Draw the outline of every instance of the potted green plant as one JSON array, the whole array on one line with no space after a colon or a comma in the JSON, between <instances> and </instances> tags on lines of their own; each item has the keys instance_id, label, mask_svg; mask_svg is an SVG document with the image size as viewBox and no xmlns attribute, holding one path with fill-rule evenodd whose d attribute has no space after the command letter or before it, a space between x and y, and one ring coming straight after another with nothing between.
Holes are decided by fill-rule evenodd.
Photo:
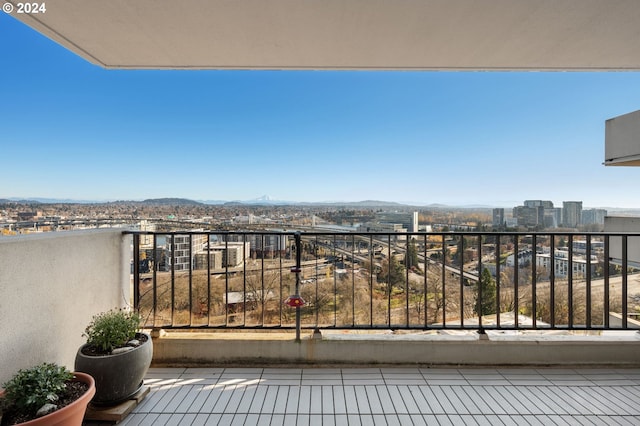
<instances>
[{"instance_id":1,"label":"potted green plant","mask_svg":"<svg viewBox=\"0 0 640 426\"><path fill-rule=\"evenodd\" d=\"M95 378L96 386L96 392L91 404L98 405L115 405L130 398L140 390L143 384L143 379L151 363L153 348L152 340L149 335L140 331L140 317L137 312L125 309L113 309L94 316L84 333L87 339L87 343L80 347L76 355L75 364L76 371L86 372Z\"/></svg>"},{"instance_id":2,"label":"potted green plant","mask_svg":"<svg viewBox=\"0 0 640 426\"><path fill-rule=\"evenodd\" d=\"M4 389L0 391L0 414L2 426L9 425L52 426L56 425L65 426L81 426L87 406L95 392L95 383L92 377L83 373L72 373L64 367L51 363L44 363L33 367L19 370L9 381L4 384Z\"/></svg>"}]
</instances>

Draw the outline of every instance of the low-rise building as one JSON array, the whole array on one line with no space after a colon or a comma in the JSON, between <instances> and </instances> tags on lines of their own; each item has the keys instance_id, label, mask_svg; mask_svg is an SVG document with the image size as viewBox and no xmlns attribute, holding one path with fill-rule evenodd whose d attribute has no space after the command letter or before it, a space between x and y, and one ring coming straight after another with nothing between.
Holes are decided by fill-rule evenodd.
<instances>
[{"instance_id":1,"label":"low-rise building","mask_svg":"<svg viewBox=\"0 0 640 426\"><path fill-rule=\"evenodd\" d=\"M571 261L569 261L569 254L568 250L556 249L552 261L550 253L540 253L536 255L536 266L541 277L546 279L550 277L552 264L555 278L567 278L571 267L574 278L579 278L586 277L588 268L594 275L598 264L597 257L593 254L589 263L585 256L573 256Z\"/></svg>"}]
</instances>

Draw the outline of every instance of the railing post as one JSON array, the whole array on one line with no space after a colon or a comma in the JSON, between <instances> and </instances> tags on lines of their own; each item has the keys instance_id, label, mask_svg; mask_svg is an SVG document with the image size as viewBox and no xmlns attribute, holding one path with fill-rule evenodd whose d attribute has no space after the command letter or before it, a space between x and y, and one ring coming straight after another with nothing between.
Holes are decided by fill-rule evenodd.
<instances>
[{"instance_id":1,"label":"railing post","mask_svg":"<svg viewBox=\"0 0 640 426\"><path fill-rule=\"evenodd\" d=\"M133 234L133 268L132 272L133 276L133 307L138 313L140 309L140 242L140 234Z\"/></svg>"},{"instance_id":2,"label":"railing post","mask_svg":"<svg viewBox=\"0 0 640 426\"><path fill-rule=\"evenodd\" d=\"M301 237L300 232L296 232L294 236L296 248L296 261L295 284L295 295L299 297L300 276L301 268ZM295 327L296 331L296 342L300 342L301 326L301 317L300 306L296 306L296 323Z\"/></svg>"}]
</instances>

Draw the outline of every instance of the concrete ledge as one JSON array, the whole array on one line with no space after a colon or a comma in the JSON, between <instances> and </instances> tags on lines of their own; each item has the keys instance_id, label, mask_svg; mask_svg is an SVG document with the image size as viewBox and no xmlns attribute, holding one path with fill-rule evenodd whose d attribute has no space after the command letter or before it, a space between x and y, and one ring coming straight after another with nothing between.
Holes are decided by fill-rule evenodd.
<instances>
[{"instance_id":1,"label":"concrete ledge","mask_svg":"<svg viewBox=\"0 0 640 426\"><path fill-rule=\"evenodd\" d=\"M548 366L640 366L640 335L611 338L602 338L598 336L562 336L558 339L545 337L536 339L528 335L526 339L497 338L491 336L487 339L471 338L464 339L436 336L424 336L420 339L397 338L386 334L386 338L361 336L349 339L311 338L311 333L305 334L300 342L295 341L294 336L285 334L265 338L265 334L255 338L251 332L234 338L227 333L171 333L154 339L153 366L202 366L250 364L264 365L277 364L327 365L390 364L404 365L481 366L521 366L525 365Z\"/></svg>"}]
</instances>

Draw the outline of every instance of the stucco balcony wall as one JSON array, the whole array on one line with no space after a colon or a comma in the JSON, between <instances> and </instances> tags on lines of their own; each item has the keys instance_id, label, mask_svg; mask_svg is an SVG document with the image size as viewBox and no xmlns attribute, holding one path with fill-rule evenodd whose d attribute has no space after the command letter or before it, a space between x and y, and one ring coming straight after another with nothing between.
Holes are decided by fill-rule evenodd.
<instances>
[{"instance_id":1,"label":"stucco balcony wall","mask_svg":"<svg viewBox=\"0 0 640 426\"><path fill-rule=\"evenodd\" d=\"M43 362L55 362L72 369L76 351L84 341L82 333L94 314L113 308L125 306L130 301L130 235L123 235L122 229L54 232L0 238L0 367L0 385L10 378L17 369L24 368Z\"/></svg>"}]
</instances>

